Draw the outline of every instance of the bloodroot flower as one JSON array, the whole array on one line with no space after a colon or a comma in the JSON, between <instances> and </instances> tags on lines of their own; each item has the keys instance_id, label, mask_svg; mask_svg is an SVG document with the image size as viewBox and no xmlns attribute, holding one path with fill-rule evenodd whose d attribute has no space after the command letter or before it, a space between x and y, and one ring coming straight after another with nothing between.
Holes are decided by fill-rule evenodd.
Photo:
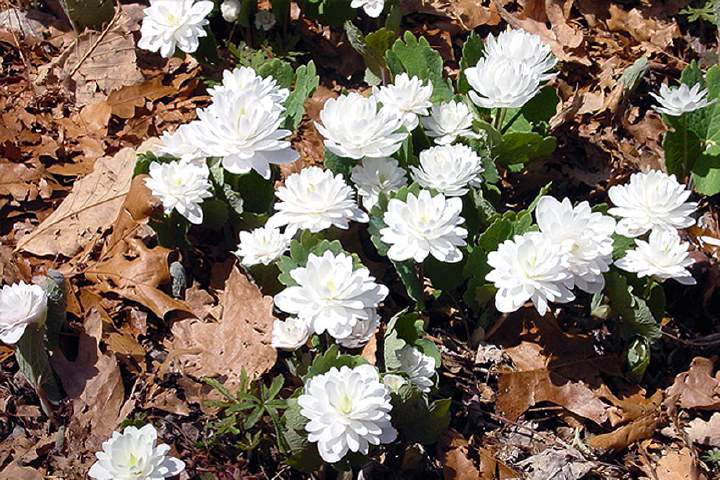
<instances>
[{"instance_id":1,"label":"bloodroot flower","mask_svg":"<svg viewBox=\"0 0 720 480\"><path fill-rule=\"evenodd\" d=\"M458 248L466 245L467 230L461 227L465 220L460 216L463 201L459 198L446 199L444 195L438 194L433 197L428 190L422 190L417 197L410 192L405 200L391 199L383 218L387 227L380 230L381 240L391 246L387 255L393 261L404 261L412 258L417 262L423 262L430 254L441 262L452 263L459 262L462 258L462 251Z\"/></svg>"},{"instance_id":2,"label":"bloodroot flower","mask_svg":"<svg viewBox=\"0 0 720 480\"><path fill-rule=\"evenodd\" d=\"M417 126L419 122L419 116L424 116L428 115L428 109L433 106L431 100L433 89L431 82L424 86L423 81L414 75L411 79L406 73L402 73L396 76L393 84L374 89L373 95L382 105L382 109L386 109L394 113L402 118L403 125L410 131L414 130Z\"/></svg>"},{"instance_id":3,"label":"bloodroot flower","mask_svg":"<svg viewBox=\"0 0 720 480\"><path fill-rule=\"evenodd\" d=\"M297 316L310 322L314 331L319 334L327 331L336 339L346 338L351 335L357 322L371 319L373 312L368 309L376 309L389 293L387 287L377 284L367 268L354 269L352 257L343 253L336 255L327 250L321 257L310 253L306 266L293 269L289 274L298 285L288 287L275 296L275 304L280 310Z\"/></svg>"},{"instance_id":4,"label":"bloodroot flower","mask_svg":"<svg viewBox=\"0 0 720 480\"><path fill-rule=\"evenodd\" d=\"M510 29L502 32L496 37L491 34L485 39L485 56L489 58L502 59L527 65L530 69L542 74L542 80L548 80L554 76L549 71L555 67L557 60L551 52L550 46L542 41L541 37L521 29Z\"/></svg>"},{"instance_id":5,"label":"bloodroot flower","mask_svg":"<svg viewBox=\"0 0 720 480\"><path fill-rule=\"evenodd\" d=\"M410 345L406 345L394 353L400 364L400 369L408 375L410 382L417 386L423 392L429 392L434 383L433 378L435 374L436 363L434 358L424 354L419 350Z\"/></svg>"},{"instance_id":6,"label":"bloodroot flower","mask_svg":"<svg viewBox=\"0 0 720 480\"><path fill-rule=\"evenodd\" d=\"M478 106L484 108L520 108L539 92L543 75L526 64L507 60L503 58L486 57L481 59L476 66L465 70L465 75L472 89L469 93L471 100Z\"/></svg>"},{"instance_id":7,"label":"bloodroot flower","mask_svg":"<svg viewBox=\"0 0 720 480\"><path fill-rule=\"evenodd\" d=\"M488 255L487 262L494 269L485 277L488 281L493 282L498 289L495 299L496 308L501 312L513 312L521 308L526 301L531 299L540 315L544 315L548 309L548 302L565 303L574 300L573 287L573 277L560 250L547 236L539 232L531 232L523 235L517 235L511 240L507 240L498 246L497 250Z\"/></svg>"},{"instance_id":8,"label":"bloodroot flower","mask_svg":"<svg viewBox=\"0 0 720 480\"><path fill-rule=\"evenodd\" d=\"M543 196L538 202L535 212L536 220L540 229L566 257L569 269L574 277L574 284L588 293L597 293L602 291L605 285L603 273L607 272L612 261L613 245L613 235L616 224L613 218L593 211L586 200L573 207L568 197L561 202L550 196Z\"/></svg>"},{"instance_id":9,"label":"bloodroot flower","mask_svg":"<svg viewBox=\"0 0 720 480\"><path fill-rule=\"evenodd\" d=\"M410 166L413 178L423 187L435 190L449 197L462 196L468 192L468 185L478 185L480 176L484 169L480 158L470 147L463 145L434 146L419 153L420 168Z\"/></svg>"},{"instance_id":10,"label":"bloodroot flower","mask_svg":"<svg viewBox=\"0 0 720 480\"><path fill-rule=\"evenodd\" d=\"M88 474L91 478L99 480L159 480L177 475L185 469L184 461L168 456L170 446L166 444L157 445L157 431L150 423L139 429L132 426L126 427L122 433L114 432L111 438L102 444L103 451L96 453L97 462L93 464Z\"/></svg>"},{"instance_id":11,"label":"bloodroot flower","mask_svg":"<svg viewBox=\"0 0 720 480\"><path fill-rule=\"evenodd\" d=\"M618 268L635 273L640 277L651 277L661 282L671 278L684 285L693 285L697 282L686 268L695 263L689 256L687 242L681 242L680 238L676 231L670 230L653 230L650 234L647 242L642 240L635 240L636 248L626 252L626 256L614 262Z\"/></svg>"},{"instance_id":12,"label":"bloodroot flower","mask_svg":"<svg viewBox=\"0 0 720 480\"><path fill-rule=\"evenodd\" d=\"M196 164L179 161L173 161L166 163L152 162L149 168L149 177L145 181L146 186L151 190L152 195L160 199L163 205L166 214L175 210L193 224L201 224L203 220L203 213L201 205L205 198L212 197L208 166L204 164Z\"/></svg>"},{"instance_id":13,"label":"bloodroot flower","mask_svg":"<svg viewBox=\"0 0 720 480\"><path fill-rule=\"evenodd\" d=\"M298 398L298 403L301 408L300 413L309 420L305 427L310 442L316 443L321 458L327 462L334 463L343 459L348 452L368 453L370 445L388 444L397 438L397 432L391 423L390 412L392 408L389 389L381 382L376 368L367 364L352 368L343 365L340 369L333 367L327 373L311 377L305 385L303 394Z\"/></svg>"},{"instance_id":14,"label":"bloodroot flower","mask_svg":"<svg viewBox=\"0 0 720 480\"><path fill-rule=\"evenodd\" d=\"M380 16L384 8L385 0L352 0L350 7L357 8L362 7L364 11L368 16L372 18L376 18Z\"/></svg>"},{"instance_id":15,"label":"bloodroot flower","mask_svg":"<svg viewBox=\"0 0 720 480\"><path fill-rule=\"evenodd\" d=\"M268 265L285 253L289 247L292 238L288 235L281 233L279 229L267 227L261 227L251 231L244 231L239 233L240 241L236 255L240 258L243 265L250 266L259 264Z\"/></svg>"},{"instance_id":16,"label":"bloodroot flower","mask_svg":"<svg viewBox=\"0 0 720 480\"><path fill-rule=\"evenodd\" d=\"M645 173L638 172L631 175L629 184L612 186L608 192L609 197L614 206L608 210L609 214L620 218L616 228L617 233L629 237L638 237L644 234L649 230L660 229L667 229L671 230L689 227L696 222L690 215L696 210L698 204L694 202L686 202L692 192L677 181L674 175L669 176L660 171L652 170Z\"/></svg>"},{"instance_id":17,"label":"bloodroot flower","mask_svg":"<svg viewBox=\"0 0 720 480\"><path fill-rule=\"evenodd\" d=\"M39 286L21 282L10 286L5 284L0 291L0 341L8 345L16 344L22 337L27 327L32 324L44 325L47 314L47 296L45 290Z\"/></svg>"},{"instance_id":18,"label":"bloodroot flower","mask_svg":"<svg viewBox=\"0 0 720 480\"><path fill-rule=\"evenodd\" d=\"M294 317L290 317L284 321L278 320L273 321L272 339L271 343L273 347L277 349L294 351L300 348L306 344L312 333L310 325L308 321Z\"/></svg>"},{"instance_id":19,"label":"bloodroot flower","mask_svg":"<svg viewBox=\"0 0 720 480\"><path fill-rule=\"evenodd\" d=\"M316 127L325 140L325 147L333 153L343 158L361 159L365 157L388 157L400 149L402 143L407 136L407 132L400 130L403 123L402 117L395 112L387 109L379 109L377 101L374 97L365 97L357 93L351 93L337 98L328 99L320 113L321 124L316 123Z\"/></svg>"},{"instance_id":20,"label":"bloodroot flower","mask_svg":"<svg viewBox=\"0 0 720 480\"><path fill-rule=\"evenodd\" d=\"M367 309L367 314L368 318L365 320L358 320L349 336L341 339L338 339L337 342L344 347L354 349L364 346L375 334L379 325L380 318L375 309Z\"/></svg>"},{"instance_id":21,"label":"bloodroot flower","mask_svg":"<svg viewBox=\"0 0 720 480\"><path fill-rule=\"evenodd\" d=\"M276 213L269 219L267 226L278 227L287 225L290 233L302 229L318 232L333 226L343 229L348 229L350 220L364 223L369 221L368 215L359 208L355 202L353 189L347 185L341 174L335 175L329 170L323 170L318 167L309 167L289 176L286 180L285 184L276 191L276 195L280 201L275 204Z\"/></svg>"},{"instance_id":22,"label":"bloodroot flower","mask_svg":"<svg viewBox=\"0 0 720 480\"><path fill-rule=\"evenodd\" d=\"M707 101L708 90L702 89L699 83L691 87L685 84L682 84L676 87L669 87L665 84L661 85L659 94L649 93L656 99L660 106L655 109L659 112L671 116L677 116L703 108L715 102L717 100Z\"/></svg>"},{"instance_id":23,"label":"bloodroot flower","mask_svg":"<svg viewBox=\"0 0 720 480\"><path fill-rule=\"evenodd\" d=\"M137 47L154 52L159 52L165 58L172 56L175 52L176 47L187 53L192 53L196 51L199 45L199 39L208 35L204 28L209 22L206 18L214 6L212 1L204 0L196 3L195 0L151 0L149 7L145 8L141 31L141 37Z\"/></svg>"},{"instance_id":24,"label":"bloodroot flower","mask_svg":"<svg viewBox=\"0 0 720 480\"><path fill-rule=\"evenodd\" d=\"M372 209L377 202L381 193L386 194L396 191L407 184L406 173L404 169L400 167L398 161L392 158L383 158L367 158L363 159L361 164L353 167L351 174L351 179L357 189L362 201L364 207L368 210Z\"/></svg>"},{"instance_id":25,"label":"bloodroot flower","mask_svg":"<svg viewBox=\"0 0 720 480\"><path fill-rule=\"evenodd\" d=\"M428 136L434 139L434 142L439 145L445 145L450 144L456 141L458 137L473 138L479 138L478 134L472 131L472 127L473 117L467 105L461 102L448 101L432 107L430 117L421 119L423 125Z\"/></svg>"}]
</instances>

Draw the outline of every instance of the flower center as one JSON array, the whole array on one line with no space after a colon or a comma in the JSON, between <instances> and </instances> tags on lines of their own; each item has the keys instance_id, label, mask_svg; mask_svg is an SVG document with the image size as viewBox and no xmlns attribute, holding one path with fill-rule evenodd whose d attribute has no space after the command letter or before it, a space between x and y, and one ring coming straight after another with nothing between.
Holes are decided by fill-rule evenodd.
<instances>
[{"instance_id":1,"label":"flower center","mask_svg":"<svg viewBox=\"0 0 720 480\"><path fill-rule=\"evenodd\" d=\"M130 457L128 462L130 467L134 467L137 466L138 462L138 458L133 454L135 453L130 453Z\"/></svg>"},{"instance_id":2,"label":"flower center","mask_svg":"<svg viewBox=\"0 0 720 480\"><path fill-rule=\"evenodd\" d=\"M178 27L181 23L181 17L176 15L173 13L168 13L166 18L168 25Z\"/></svg>"},{"instance_id":3,"label":"flower center","mask_svg":"<svg viewBox=\"0 0 720 480\"><path fill-rule=\"evenodd\" d=\"M338 406L339 411L344 414L348 414L352 411L353 405L352 399L345 393L343 393L340 399Z\"/></svg>"},{"instance_id":4,"label":"flower center","mask_svg":"<svg viewBox=\"0 0 720 480\"><path fill-rule=\"evenodd\" d=\"M327 290L332 294L335 294L337 290L337 286L333 278L331 278L327 280L326 285Z\"/></svg>"}]
</instances>

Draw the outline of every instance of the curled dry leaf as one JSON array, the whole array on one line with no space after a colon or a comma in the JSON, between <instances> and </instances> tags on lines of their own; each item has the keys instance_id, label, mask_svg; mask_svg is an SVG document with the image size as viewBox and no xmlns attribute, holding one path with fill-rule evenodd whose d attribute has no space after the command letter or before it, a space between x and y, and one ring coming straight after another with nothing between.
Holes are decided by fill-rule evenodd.
<instances>
[{"instance_id":1,"label":"curled dry leaf","mask_svg":"<svg viewBox=\"0 0 720 480\"><path fill-rule=\"evenodd\" d=\"M697 465L697 461L692 451L688 447L681 450L673 450L664 455L658 460L657 465L653 468L653 472L650 476L659 480L706 480L705 475L701 473Z\"/></svg>"},{"instance_id":2,"label":"curled dry leaf","mask_svg":"<svg viewBox=\"0 0 720 480\"><path fill-rule=\"evenodd\" d=\"M713 447L720 447L720 413L714 413L710 419L706 421L700 418L693 419L685 429L689 439L693 442L697 444Z\"/></svg>"},{"instance_id":3,"label":"curled dry leaf","mask_svg":"<svg viewBox=\"0 0 720 480\"><path fill-rule=\"evenodd\" d=\"M690 409L720 410L720 370L713 376L714 365L712 360L701 357L697 357L692 360L688 371L677 375L672 386L667 389L667 402L676 402L681 408Z\"/></svg>"},{"instance_id":4,"label":"curled dry leaf","mask_svg":"<svg viewBox=\"0 0 720 480\"><path fill-rule=\"evenodd\" d=\"M474 480L480 478L480 472L469 457L468 450L468 442L460 433L453 429L448 429L439 440L437 447L438 457L443 465L443 477L447 480Z\"/></svg>"},{"instance_id":5,"label":"curled dry leaf","mask_svg":"<svg viewBox=\"0 0 720 480\"><path fill-rule=\"evenodd\" d=\"M272 326L274 322L272 297L262 295L258 287L251 283L235 266L226 281L224 293L221 300L223 307L222 319L217 323L208 323L195 319L182 320L174 324L172 330L174 338L168 345L169 357L178 361L183 373L197 379L220 376L227 376L226 385L230 389L238 383L243 369L250 375L261 374L269 370L275 363L277 355L275 350L271 345Z\"/></svg>"}]
</instances>

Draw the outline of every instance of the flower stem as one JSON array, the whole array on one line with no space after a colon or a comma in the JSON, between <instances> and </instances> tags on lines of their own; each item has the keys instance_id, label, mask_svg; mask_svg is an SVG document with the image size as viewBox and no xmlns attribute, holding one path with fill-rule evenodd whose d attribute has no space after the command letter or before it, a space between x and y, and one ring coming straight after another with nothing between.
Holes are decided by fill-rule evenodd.
<instances>
[{"instance_id":1,"label":"flower stem","mask_svg":"<svg viewBox=\"0 0 720 480\"><path fill-rule=\"evenodd\" d=\"M507 111L507 109L503 108L497 108L494 120L493 125L497 130L500 130L503 124Z\"/></svg>"},{"instance_id":2,"label":"flower stem","mask_svg":"<svg viewBox=\"0 0 720 480\"><path fill-rule=\"evenodd\" d=\"M22 337L16 345L15 355L20 370L35 389L40 399L43 410L51 419L52 406L57 404L62 397L50 364L44 340L45 325L30 324L26 329Z\"/></svg>"}]
</instances>

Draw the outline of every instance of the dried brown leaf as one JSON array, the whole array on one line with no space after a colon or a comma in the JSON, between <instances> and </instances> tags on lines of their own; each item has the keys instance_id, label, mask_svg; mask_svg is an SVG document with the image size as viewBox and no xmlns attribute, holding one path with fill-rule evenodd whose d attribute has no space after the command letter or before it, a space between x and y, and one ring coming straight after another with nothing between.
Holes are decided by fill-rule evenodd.
<instances>
[{"instance_id":1,"label":"dried brown leaf","mask_svg":"<svg viewBox=\"0 0 720 480\"><path fill-rule=\"evenodd\" d=\"M672 386L667 389L666 393L669 401L676 402L682 409L697 409L716 410L720 409L720 370L713 377L714 364L712 360L701 357L696 357L692 361L688 371L677 375Z\"/></svg>"},{"instance_id":2,"label":"dried brown leaf","mask_svg":"<svg viewBox=\"0 0 720 480\"><path fill-rule=\"evenodd\" d=\"M664 455L658 460L657 465L654 469L654 477L658 480L704 480L706 477L699 470L696 459L692 451L686 447L681 450L673 450Z\"/></svg>"},{"instance_id":3,"label":"dried brown leaf","mask_svg":"<svg viewBox=\"0 0 720 480\"><path fill-rule=\"evenodd\" d=\"M713 447L720 447L720 413L714 413L710 419L706 421L700 418L693 419L685 429L689 439L693 442L697 444Z\"/></svg>"},{"instance_id":4,"label":"dried brown leaf","mask_svg":"<svg viewBox=\"0 0 720 480\"><path fill-rule=\"evenodd\" d=\"M480 472L468 455L468 442L460 433L450 428L440 439L437 446L438 456L443 468L443 478L447 480L476 480L480 479Z\"/></svg>"}]
</instances>

